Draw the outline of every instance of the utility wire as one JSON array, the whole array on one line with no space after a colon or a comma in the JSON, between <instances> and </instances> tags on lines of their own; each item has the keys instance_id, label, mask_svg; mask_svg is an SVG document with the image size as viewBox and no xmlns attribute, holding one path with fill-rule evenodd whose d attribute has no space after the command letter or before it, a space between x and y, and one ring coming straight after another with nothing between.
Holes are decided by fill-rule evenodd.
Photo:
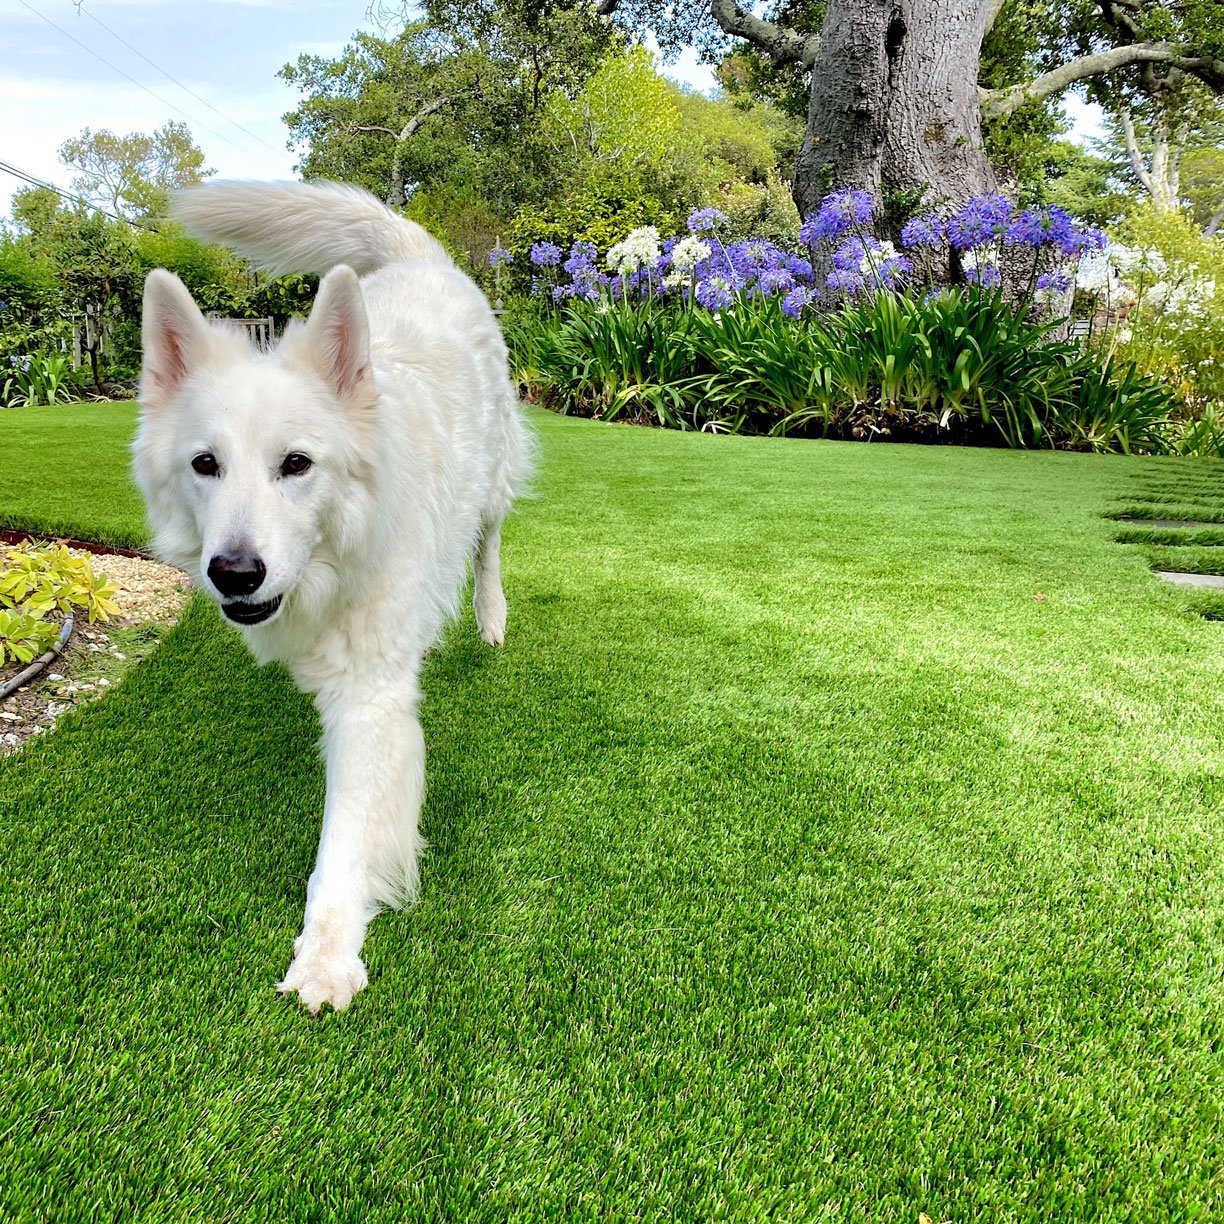
<instances>
[{"instance_id":1,"label":"utility wire","mask_svg":"<svg viewBox=\"0 0 1224 1224\"><path fill-rule=\"evenodd\" d=\"M0 171L8 174L30 185L52 191L67 201L80 204L99 212L113 220L120 221L132 226L154 233L159 232L154 228L115 214L97 205L85 198L66 191L0 159Z\"/></svg>"},{"instance_id":2,"label":"utility wire","mask_svg":"<svg viewBox=\"0 0 1224 1224\"><path fill-rule=\"evenodd\" d=\"M281 155L285 151L276 148L201 96L139 50L81 4L77 12L87 17L174 84L194 98L210 110L271 152Z\"/></svg>"},{"instance_id":3,"label":"utility wire","mask_svg":"<svg viewBox=\"0 0 1224 1224\"><path fill-rule=\"evenodd\" d=\"M109 61L24 0L18 0L18 3L58 31L72 42L164 105L245 155L249 155L249 151L242 149L227 137L212 128L200 123L189 114L156 93L126 72Z\"/></svg>"}]
</instances>

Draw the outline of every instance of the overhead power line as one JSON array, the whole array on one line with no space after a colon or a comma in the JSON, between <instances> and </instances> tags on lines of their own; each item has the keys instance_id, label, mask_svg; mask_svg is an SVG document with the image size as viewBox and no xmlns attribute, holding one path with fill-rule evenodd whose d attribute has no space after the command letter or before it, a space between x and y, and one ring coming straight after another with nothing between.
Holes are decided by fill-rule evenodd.
<instances>
[{"instance_id":1,"label":"overhead power line","mask_svg":"<svg viewBox=\"0 0 1224 1224\"><path fill-rule=\"evenodd\" d=\"M112 28L88 10L81 4L77 11L87 17L174 84L224 120L270 151L279 155L284 152L269 143L224 112L187 86L125 39Z\"/></svg>"},{"instance_id":2,"label":"overhead power line","mask_svg":"<svg viewBox=\"0 0 1224 1224\"><path fill-rule=\"evenodd\" d=\"M79 47L143 91L205 131L242 153L247 154L247 150L242 149L226 136L201 123L187 112L153 91L122 69L112 63L30 4L25 0L17 0L21 5Z\"/></svg>"},{"instance_id":3,"label":"overhead power line","mask_svg":"<svg viewBox=\"0 0 1224 1224\"><path fill-rule=\"evenodd\" d=\"M85 198L66 191L51 183L45 181L32 174L0 159L0 171L8 174L32 186L50 190L67 201L84 205L110 218L150 232L158 232L154 227L117 215Z\"/></svg>"}]
</instances>

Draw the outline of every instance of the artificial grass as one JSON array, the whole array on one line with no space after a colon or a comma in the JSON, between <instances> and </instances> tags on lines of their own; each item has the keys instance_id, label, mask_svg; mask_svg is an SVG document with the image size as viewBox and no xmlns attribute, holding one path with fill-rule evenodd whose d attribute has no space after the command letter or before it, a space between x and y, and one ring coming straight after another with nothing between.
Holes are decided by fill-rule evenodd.
<instances>
[{"instance_id":1,"label":"artificial grass","mask_svg":"<svg viewBox=\"0 0 1224 1224\"><path fill-rule=\"evenodd\" d=\"M1192 614L1105 516L1134 494L1224 491L1222 463L680 435L537 416L544 451L537 491L506 532L509 644L493 653L464 618L426 671L429 851L419 906L375 921L365 950L371 982L346 1013L313 1020L272 989L289 956L316 841L323 782L311 709L278 670L258 671L203 600L118 690L0 766L0 933L6 956L0 999L0 1214L6 1218L368 1220L626 1219L1063 1221L1216 1219L1222 1210L1224 629ZM121 481L127 410L115 408L89 450L102 496L59 471L96 410L0 414L0 455L20 433L33 483L0 485L4 521L64 525L129 543L143 535L138 505Z\"/></svg>"}]
</instances>

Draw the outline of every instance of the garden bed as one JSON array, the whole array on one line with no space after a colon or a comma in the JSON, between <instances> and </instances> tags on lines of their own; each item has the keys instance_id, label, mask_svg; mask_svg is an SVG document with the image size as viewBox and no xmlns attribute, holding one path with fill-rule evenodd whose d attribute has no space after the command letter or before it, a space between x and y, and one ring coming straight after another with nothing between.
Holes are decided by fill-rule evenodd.
<instances>
[{"instance_id":1,"label":"garden bed","mask_svg":"<svg viewBox=\"0 0 1224 1224\"><path fill-rule=\"evenodd\" d=\"M189 596L189 580L181 571L142 556L111 554L99 563L97 545L71 548L72 555L87 558L119 587L113 597L120 611L108 621L89 624L84 616L76 616L76 627L63 652L36 677L0 702L0 754L16 751L29 738L49 730L56 720L75 705L100 697L121 680L130 667L148 654L177 620ZM22 662L0 667L0 687L26 667Z\"/></svg>"}]
</instances>

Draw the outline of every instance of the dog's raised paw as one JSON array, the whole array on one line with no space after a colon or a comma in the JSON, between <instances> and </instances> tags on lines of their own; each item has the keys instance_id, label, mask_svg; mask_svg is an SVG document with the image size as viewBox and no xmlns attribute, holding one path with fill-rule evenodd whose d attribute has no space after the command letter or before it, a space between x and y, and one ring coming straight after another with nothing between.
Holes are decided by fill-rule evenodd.
<instances>
[{"instance_id":1,"label":"dog's raised paw","mask_svg":"<svg viewBox=\"0 0 1224 1224\"><path fill-rule=\"evenodd\" d=\"M326 957L307 951L296 956L285 977L276 988L286 996L296 992L300 1001L312 1014L317 1015L326 1003L337 1011L344 1010L359 991L366 986L368 980L364 962L356 955Z\"/></svg>"}]
</instances>

